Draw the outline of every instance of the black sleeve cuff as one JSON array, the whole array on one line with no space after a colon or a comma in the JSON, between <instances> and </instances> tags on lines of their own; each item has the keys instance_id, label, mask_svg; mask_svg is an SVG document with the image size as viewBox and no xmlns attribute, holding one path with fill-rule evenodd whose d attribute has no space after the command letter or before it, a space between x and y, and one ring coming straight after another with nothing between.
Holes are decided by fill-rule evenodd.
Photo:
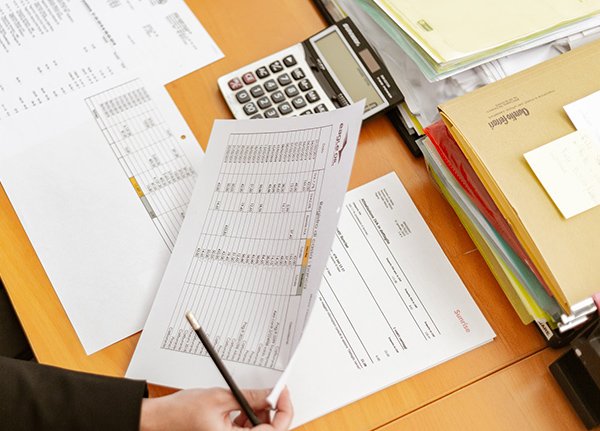
<instances>
[{"instance_id":1,"label":"black sleeve cuff","mask_svg":"<svg viewBox=\"0 0 600 431\"><path fill-rule=\"evenodd\" d=\"M23 430L60 430L99 431L109 430L138 431L142 398L147 395L146 382L121 378L109 377L67 370L35 363L0 357L0 379L2 386L0 393L0 421L6 431Z\"/></svg>"}]
</instances>

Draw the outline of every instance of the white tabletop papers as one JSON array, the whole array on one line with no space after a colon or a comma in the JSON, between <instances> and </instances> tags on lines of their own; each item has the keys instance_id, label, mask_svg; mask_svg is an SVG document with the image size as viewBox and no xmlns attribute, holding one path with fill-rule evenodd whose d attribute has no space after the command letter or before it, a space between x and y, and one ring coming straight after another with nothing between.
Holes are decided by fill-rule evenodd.
<instances>
[{"instance_id":1,"label":"white tabletop papers","mask_svg":"<svg viewBox=\"0 0 600 431\"><path fill-rule=\"evenodd\" d=\"M141 81L135 80L88 98L81 102L81 111L90 116L88 120L0 161L0 180L85 350L89 354L141 330L179 230L203 155L200 147L185 123L177 114L177 110L164 88L144 86ZM120 105L126 97L129 102Z\"/></svg>"},{"instance_id":2,"label":"white tabletop papers","mask_svg":"<svg viewBox=\"0 0 600 431\"><path fill-rule=\"evenodd\" d=\"M493 340L495 334L451 265L396 175L391 173L347 193L321 286L318 301L305 330L289 373L288 383L295 412L292 427L298 426Z\"/></svg>"},{"instance_id":3,"label":"white tabletop papers","mask_svg":"<svg viewBox=\"0 0 600 431\"><path fill-rule=\"evenodd\" d=\"M442 251L395 174L388 175L347 193L343 205L326 196L335 189L324 185L315 171L300 174L278 162L286 176L277 177L263 161L258 164L254 153L237 145L247 141L259 149L268 147L261 142L268 134L249 133L244 123L235 123L236 130L225 133L226 126L233 130L234 123L221 123L211 138L205 160L213 173L203 170L185 222L148 320L126 376L178 388L225 386L224 381L185 320L185 312L193 311L241 388L281 386L285 378L290 389L295 410L293 426L297 426L494 339L494 333ZM296 289L304 271L303 255L313 231L309 268L311 291ZM305 213L301 226L312 226L307 230L285 220L287 211ZM308 209L323 202L317 236ZM340 218L337 227L321 218L333 206L339 208ZM314 198L296 185L311 184L318 177ZM334 233L333 246L324 252L325 237ZM275 127L275 122L249 123L256 127ZM262 197L258 188L263 187L275 194ZM245 158L246 162L230 168L231 161ZM280 157L286 157L288 144L282 143ZM321 115L301 121L314 121L312 128L324 126L315 124ZM297 305L308 300L314 311ZM288 123L289 130L297 130L300 123ZM277 254L263 251L266 246L279 250ZM258 233L267 234L268 241L258 240ZM339 130L336 122L330 120L332 130ZM320 292L313 291L315 284L320 284ZM255 214L259 207L267 213ZM277 144L274 132L271 142Z\"/></svg>"},{"instance_id":4,"label":"white tabletop papers","mask_svg":"<svg viewBox=\"0 0 600 431\"><path fill-rule=\"evenodd\" d=\"M318 289L334 235L350 174L361 125L364 101L344 108L317 115L264 120L215 121L203 165L177 242L127 373L128 377L146 379L151 382L174 387L221 386L225 383L186 319L186 312L192 311L240 387L271 387L277 382L293 354L317 297Z\"/></svg>"},{"instance_id":5,"label":"white tabletop papers","mask_svg":"<svg viewBox=\"0 0 600 431\"><path fill-rule=\"evenodd\" d=\"M0 120L31 110L73 93L81 93L91 87L95 88L126 71L135 71L137 76L163 85L217 60L224 56L183 1L155 2L88 2L81 0L60 1L50 0L38 4L38 8L30 7L24 2L13 0L0 0L0 63L5 66L0 69Z\"/></svg>"},{"instance_id":6,"label":"white tabletop papers","mask_svg":"<svg viewBox=\"0 0 600 431\"><path fill-rule=\"evenodd\" d=\"M222 53L183 1L114 3L77 1L45 1L34 8L15 0L0 0L0 40L0 63L11 67L0 67L0 179L65 310L86 352L90 354L142 329L182 221L203 155L201 148L164 87L166 83L221 58Z\"/></svg>"}]
</instances>

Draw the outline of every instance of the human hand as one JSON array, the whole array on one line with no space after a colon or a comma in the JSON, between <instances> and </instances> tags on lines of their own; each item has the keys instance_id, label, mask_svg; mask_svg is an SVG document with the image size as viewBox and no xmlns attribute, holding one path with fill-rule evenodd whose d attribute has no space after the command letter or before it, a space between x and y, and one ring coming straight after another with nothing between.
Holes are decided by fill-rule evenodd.
<instances>
[{"instance_id":1,"label":"human hand","mask_svg":"<svg viewBox=\"0 0 600 431\"><path fill-rule=\"evenodd\" d=\"M161 430L176 431L226 431L230 430L279 431L285 431L289 428L293 415L293 410L289 393L287 388L282 391L277 404L277 409L271 422L269 405L266 399L270 391L266 389L262 390L246 390L242 391L248 402L263 424L254 428L243 412L232 423L229 413L241 410L238 402L230 391L222 388L211 388L209 389L193 389L183 390L167 396L155 398L147 398L142 401L142 408L140 422L140 431L157 431Z\"/></svg>"}]
</instances>

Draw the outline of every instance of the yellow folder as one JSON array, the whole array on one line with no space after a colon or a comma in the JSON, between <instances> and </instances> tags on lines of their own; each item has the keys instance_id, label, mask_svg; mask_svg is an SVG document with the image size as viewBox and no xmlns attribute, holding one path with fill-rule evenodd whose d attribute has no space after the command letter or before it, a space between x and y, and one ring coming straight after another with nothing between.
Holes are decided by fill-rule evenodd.
<instances>
[{"instance_id":1,"label":"yellow folder","mask_svg":"<svg viewBox=\"0 0 600 431\"><path fill-rule=\"evenodd\" d=\"M575 131L563 107L600 89L600 40L561 55L524 71L445 103L439 106L442 117L477 173L513 229L564 311L568 313L572 305L589 297L600 290L600 205L568 219L564 218L530 168L523 154Z\"/></svg>"}]
</instances>

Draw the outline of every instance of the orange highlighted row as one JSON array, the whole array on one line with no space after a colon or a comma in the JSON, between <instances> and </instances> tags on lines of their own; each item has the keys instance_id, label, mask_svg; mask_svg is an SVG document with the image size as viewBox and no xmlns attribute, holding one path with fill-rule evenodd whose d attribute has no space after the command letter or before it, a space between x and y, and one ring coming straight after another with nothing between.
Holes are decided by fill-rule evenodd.
<instances>
[{"instance_id":1,"label":"orange highlighted row","mask_svg":"<svg viewBox=\"0 0 600 431\"><path fill-rule=\"evenodd\" d=\"M140 198L144 196L144 194L135 177L130 177L129 179L137 193Z\"/></svg>"},{"instance_id":2,"label":"orange highlighted row","mask_svg":"<svg viewBox=\"0 0 600 431\"><path fill-rule=\"evenodd\" d=\"M308 262L309 252L310 252L311 238L308 238L306 241L302 264L304 266L306 266Z\"/></svg>"}]
</instances>

